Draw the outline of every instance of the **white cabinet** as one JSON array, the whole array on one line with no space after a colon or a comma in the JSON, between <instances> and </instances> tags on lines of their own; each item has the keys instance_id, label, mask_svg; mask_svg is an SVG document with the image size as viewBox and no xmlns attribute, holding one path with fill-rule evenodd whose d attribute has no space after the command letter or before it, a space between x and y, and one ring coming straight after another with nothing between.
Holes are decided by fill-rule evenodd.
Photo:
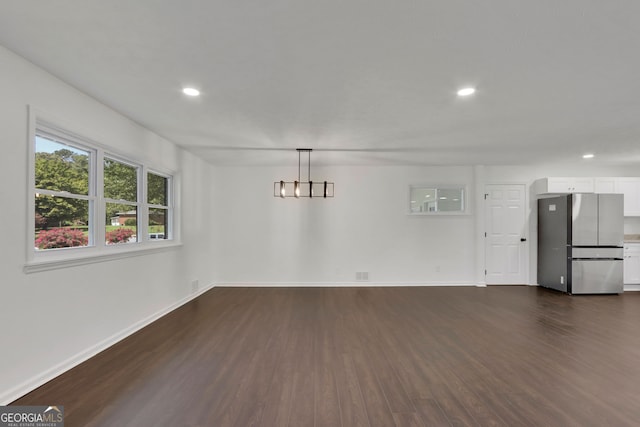
<instances>
[{"instance_id":1,"label":"white cabinet","mask_svg":"<svg viewBox=\"0 0 640 427\"><path fill-rule=\"evenodd\" d=\"M550 177L540 179L537 183L537 194L554 193L594 193L594 178L588 177Z\"/></svg>"},{"instance_id":2,"label":"white cabinet","mask_svg":"<svg viewBox=\"0 0 640 427\"><path fill-rule=\"evenodd\" d=\"M624 216L640 216L640 178L634 177L623 177L617 178L616 187L616 192L624 194Z\"/></svg>"},{"instance_id":3,"label":"white cabinet","mask_svg":"<svg viewBox=\"0 0 640 427\"><path fill-rule=\"evenodd\" d=\"M536 194L555 194L578 193L616 193L624 195L624 216L630 217L635 216L640 216L640 177L550 177L539 179L534 183Z\"/></svg>"},{"instance_id":4,"label":"white cabinet","mask_svg":"<svg viewBox=\"0 0 640 427\"><path fill-rule=\"evenodd\" d=\"M566 177L555 177L553 178L548 178L548 187L549 192L553 193L557 192L562 193L571 193L578 192L590 193L594 192L594 178Z\"/></svg>"},{"instance_id":5,"label":"white cabinet","mask_svg":"<svg viewBox=\"0 0 640 427\"><path fill-rule=\"evenodd\" d=\"M640 244L624 244L624 278L623 280L624 284L640 284Z\"/></svg>"},{"instance_id":6,"label":"white cabinet","mask_svg":"<svg viewBox=\"0 0 640 427\"><path fill-rule=\"evenodd\" d=\"M614 177L595 177L595 183L594 188L596 193L618 193L617 186L618 178Z\"/></svg>"}]
</instances>

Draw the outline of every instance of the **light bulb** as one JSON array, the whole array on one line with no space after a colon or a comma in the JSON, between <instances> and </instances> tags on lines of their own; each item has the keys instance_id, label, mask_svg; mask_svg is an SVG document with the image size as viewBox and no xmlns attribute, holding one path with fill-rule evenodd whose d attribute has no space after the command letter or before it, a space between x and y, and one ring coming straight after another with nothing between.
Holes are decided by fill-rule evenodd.
<instances>
[{"instance_id":1,"label":"light bulb","mask_svg":"<svg viewBox=\"0 0 640 427\"><path fill-rule=\"evenodd\" d=\"M462 88L457 91L457 95L462 97L469 96L475 93L476 89L472 87L464 87L466 88Z\"/></svg>"},{"instance_id":2,"label":"light bulb","mask_svg":"<svg viewBox=\"0 0 640 427\"><path fill-rule=\"evenodd\" d=\"M190 87L186 87L182 90L184 94L192 97L196 97L200 95L200 91L197 89Z\"/></svg>"}]
</instances>

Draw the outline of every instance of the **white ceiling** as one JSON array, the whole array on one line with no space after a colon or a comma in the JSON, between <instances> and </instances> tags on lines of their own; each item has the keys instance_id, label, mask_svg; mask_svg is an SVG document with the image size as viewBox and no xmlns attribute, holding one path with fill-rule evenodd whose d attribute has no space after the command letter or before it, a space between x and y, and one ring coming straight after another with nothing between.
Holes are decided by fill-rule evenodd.
<instances>
[{"instance_id":1,"label":"white ceiling","mask_svg":"<svg viewBox=\"0 0 640 427\"><path fill-rule=\"evenodd\" d=\"M530 164L554 159L559 162L583 162L581 155L589 151L597 153L592 162L611 164L640 164L640 6L639 0L487 0L483 1L367 0L164 0L57 0L53 1L4 1L0 3L0 43L74 86L214 164L282 164L297 160L296 147L314 148L313 164ZM455 90L464 84L477 86L476 96L458 100ZM184 84L202 89L201 98L187 98L180 92Z\"/></svg>"}]
</instances>

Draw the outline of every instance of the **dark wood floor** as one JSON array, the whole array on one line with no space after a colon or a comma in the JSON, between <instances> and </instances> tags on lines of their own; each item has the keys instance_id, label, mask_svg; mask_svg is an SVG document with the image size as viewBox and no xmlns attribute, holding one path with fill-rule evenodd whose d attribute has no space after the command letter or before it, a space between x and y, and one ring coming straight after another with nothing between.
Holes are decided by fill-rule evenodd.
<instances>
[{"instance_id":1,"label":"dark wood floor","mask_svg":"<svg viewBox=\"0 0 640 427\"><path fill-rule=\"evenodd\" d=\"M66 426L345 426L638 426L640 422L640 292L616 296L569 296L534 287L444 288L216 288L95 357L13 403L23 405L65 405Z\"/></svg>"}]
</instances>

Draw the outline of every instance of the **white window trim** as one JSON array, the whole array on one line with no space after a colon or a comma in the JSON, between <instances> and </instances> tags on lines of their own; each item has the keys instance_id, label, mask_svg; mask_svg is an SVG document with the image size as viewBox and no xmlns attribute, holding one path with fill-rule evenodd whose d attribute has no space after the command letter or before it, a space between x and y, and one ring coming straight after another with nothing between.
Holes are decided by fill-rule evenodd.
<instances>
[{"instance_id":1,"label":"white window trim","mask_svg":"<svg viewBox=\"0 0 640 427\"><path fill-rule=\"evenodd\" d=\"M49 119L47 115L29 106L28 156L27 211L26 262L23 269L24 273L31 273L126 258L170 250L181 246L176 201L175 195L179 184L179 173L150 166L144 161L120 153L81 134L74 131L75 126L70 126L65 123L63 127L54 123L63 123L57 119ZM63 196L89 200L90 217L93 216L89 230L91 246L54 249L43 251L36 251L33 246L35 215L35 139L38 128L55 134L64 135L64 139L83 149L91 151L89 185L89 196L66 195ZM138 236L138 242L119 245L106 245L105 240L105 228L101 218L105 217L105 203L112 201L103 197L103 162L105 157L138 167L139 178L137 207L140 210L138 228L142 229L142 236ZM158 239L152 240L148 238L148 208L156 206L147 203L146 185L147 171L169 179L168 200L169 206L159 206L168 210L168 239ZM40 194L55 195L55 191L45 190L38 190Z\"/></svg>"}]
</instances>

